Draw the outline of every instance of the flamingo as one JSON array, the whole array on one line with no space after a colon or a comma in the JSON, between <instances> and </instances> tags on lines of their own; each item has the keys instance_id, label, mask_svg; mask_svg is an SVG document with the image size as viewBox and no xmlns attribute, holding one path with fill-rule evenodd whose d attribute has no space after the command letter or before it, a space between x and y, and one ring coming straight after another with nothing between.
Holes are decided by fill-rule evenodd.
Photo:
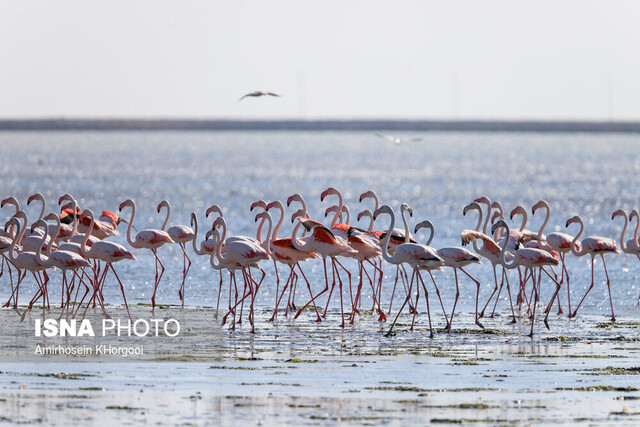
<instances>
[{"instance_id":1,"label":"flamingo","mask_svg":"<svg viewBox=\"0 0 640 427\"><path fill-rule=\"evenodd\" d=\"M274 260L286 265L290 268L290 273L279 298L278 293L279 279L276 291L276 305L270 321L273 321L277 315L277 310L283 296L288 286L290 287L290 292L295 298L295 289L298 278L295 268L297 267L302 276L305 281L311 297L313 298L311 287L299 263L305 261L311 258L317 258L320 256L314 252L307 252L299 250L294 246L291 238L278 238L278 233L283 222L284 218L284 205L277 200L270 203L266 206L266 212L273 208L280 210L280 217L271 237L268 246L271 255ZM288 303L285 317L290 307ZM295 213L303 215L304 211ZM293 302L292 307L295 311L295 306ZM296 218L292 218L292 223L295 219Z\"/></svg>"},{"instance_id":2,"label":"flamingo","mask_svg":"<svg viewBox=\"0 0 640 427\"><path fill-rule=\"evenodd\" d=\"M561 287L557 280L543 267L547 265L558 265L559 261L548 252L541 249L533 248L524 248L518 249L513 253L513 257L510 263L507 263L506 258L507 247L505 244L500 251L500 262L504 268L513 269L519 266L525 267L525 278L528 271L532 277L533 285L533 291L536 295L535 299L532 298L533 310L531 318L531 330L529 336L533 337L537 296L537 279L532 269L539 268L556 284L556 289L547 307L544 321L545 325L549 330L548 321L549 311ZM497 228L502 227L506 230L505 234L509 235L509 227L505 220L500 220L492 225L491 233L494 234Z\"/></svg>"},{"instance_id":3,"label":"flamingo","mask_svg":"<svg viewBox=\"0 0 640 427\"><path fill-rule=\"evenodd\" d=\"M71 296L71 292L74 286L76 276L82 281L76 271L81 268L92 267L89 262L77 253L61 250L54 251L50 252L48 247L48 254L46 258L42 255L42 245L36 250L36 256L39 262L47 268L55 267L61 270L63 274L62 285L62 295L63 301L61 308L65 307L64 301L65 289L67 299L66 306L68 311ZM46 222L43 218L33 223L32 228L42 227L45 232L49 229ZM67 271L72 271L73 275L70 286L67 280ZM50 247L55 238L53 237L49 246Z\"/></svg>"},{"instance_id":4,"label":"flamingo","mask_svg":"<svg viewBox=\"0 0 640 427\"><path fill-rule=\"evenodd\" d=\"M605 253L620 253L613 239L596 236L585 237L582 241L582 250L578 250L576 244L584 230L584 224L580 216L575 216L567 220L566 227L571 224L576 223L580 224L580 230L573 240L571 246L571 251L573 255L580 257L589 254L591 257L591 283L585 294L576 308L574 312L569 314L569 317L572 318L576 316L577 312L587 295L594 286L594 263L596 255L600 255L603 262L603 267L606 275L612 314L611 321L615 322L615 318L611 294L609 278L604 257Z\"/></svg>"},{"instance_id":5,"label":"flamingo","mask_svg":"<svg viewBox=\"0 0 640 427\"><path fill-rule=\"evenodd\" d=\"M88 227L89 233L86 234L81 245L81 255L85 257L106 263L105 269L99 281L94 284L93 294L85 310L85 315L91 301L98 298L104 314L108 317L105 310L102 302L102 298L98 296L104 284L109 268L110 268L119 284L129 319L131 319L124 287L112 263L128 259L135 261L137 260L133 253L120 244L104 240L93 243L91 247L87 250L87 243L94 229L94 223L95 219L91 210L87 209L83 213L80 220L88 218L90 222ZM134 214L131 215L130 227L133 220Z\"/></svg>"},{"instance_id":6,"label":"flamingo","mask_svg":"<svg viewBox=\"0 0 640 427\"><path fill-rule=\"evenodd\" d=\"M388 249L392 231L395 225L395 216L393 210L387 205L383 205L374 212L374 221L380 214L385 213L390 215L390 225L383 242L382 251L383 258L388 262L397 265L404 263L409 264L413 269L413 271L406 298L403 304L397 314L386 336L390 336L395 325L402 311L411 298L413 282L416 276L421 283L425 293L430 332L430 335L433 339L433 331L431 321L428 296L428 291L419 271L419 267L426 265L429 267L443 265L444 261L439 257L434 249L427 246L414 243L406 243L399 245L393 255L389 255ZM417 312L417 304L419 296L419 286L416 301L416 307L411 326L412 331Z\"/></svg>"},{"instance_id":7,"label":"flamingo","mask_svg":"<svg viewBox=\"0 0 640 427\"><path fill-rule=\"evenodd\" d=\"M453 268L456 285L456 295L447 329L450 331L457 303L460 295L459 288L457 271L458 269L464 273L475 283L477 288L476 295L476 306L475 323L484 330L484 326L479 322L478 311L478 305L480 286L480 282L463 268L473 263L480 263L480 258L464 248L458 247L444 247L437 250L436 252L443 260L445 267L449 267ZM425 245L429 246L434 236L434 229L433 225L428 219L417 224L413 233L417 233L420 228L427 228L431 230L431 234Z\"/></svg>"},{"instance_id":8,"label":"flamingo","mask_svg":"<svg viewBox=\"0 0 640 427\"><path fill-rule=\"evenodd\" d=\"M151 250L155 259L155 275L154 290L151 299L153 312L155 306L155 299L158 286L165 269L164 265L157 255L157 249L167 243L174 242L166 231L155 229L145 229L139 232L133 241L131 234L136 211L136 206L134 200L128 199L120 204L119 209L120 213L126 207L131 207L131 215L128 222L127 235L127 242L131 247L139 249L143 248ZM161 268L160 274L158 276L158 263Z\"/></svg>"},{"instance_id":9,"label":"flamingo","mask_svg":"<svg viewBox=\"0 0 640 427\"><path fill-rule=\"evenodd\" d=\"M341 310L342 320L341 327L344 327L344 313L342 299L342 281L337 266L341 263L335 258L338 256L350 256L356 253L348 244L346 240L334 235L334 233L322 224L309 218L298 218L298 222L294 228L292 234L292 242L294 247L299 250L305 252L317 252L323 259L323 263L325 279L325 288L319 293L312 297L310 301L300 308L294 318L295 320L309 304L315 304L315 300L321 295L330 289L332 292L336 284L336 276L338 280L341 305ZM306 241L302 245L297 239L297 232L302 224L311 234ZM328 256L331 260L332 271L333 279L331 289L329 286L326 262ZM315 320L319 323L322 319L316 309L317 319ZM328 299L327 304L328 305L330 299ZM324 314L326 317L326 309Z\"/></svg>"},{"instance_id":10,"label":"flamingo","mask_svg":"<svg viewBox=\"0 0 640 427\"><path fill-rule=\"evenodd\" d=\"M183 276L181 285L178 294L183 306L184 304L185 281L192 263L186 251L185 246L186 244L194 239L194 233L193 229L185 225L173 225L167 229L167 225L171 214L171 208L168 200L163 200L157 207L158 214L164 206L167 210L167 214L162 226L161 230L167 232L173 242L178 243L183 253Z\"/></svg>"},{"instance_id":11,"label":"flamingo","mask_svg":"<svg viewBox=\"0 0 640 427\"><path fill-rule=\"evenodd\" d=\"M77 202L70 194L67 193L59 198L58 203L60 205L66 201L70 203L72 209L71 209L69 214L65 216L73 226L69 237L61 249L77 252L79 253L79 249L80 245L84 239L85 234L79 234L78 231L79 219L82 212L78 209ZM89 246L101 239L99 239L91 234L88 243ZM63 222L63 219L60 215L60 222ZM67 247L66 243L72 244ZM76 211L76 215L72 213ZM72 248L76 246L76 249Z\"/></svg>"},{"instance_id":12,"label":"flamingo","mask_svg":"<svg viewBox=\"0 0 640 427\"><path fill-rule=\"evenodd\" d=\"M194 231L194 238L191 240L194 253L199 256L206 255L211 255L215 248L215 242L211 239L206 239L201 242L199 248L197 244L198 226L197 216L195 212L191 212L191 217L190 224ZM222 274L220 269L220 273L219 290L216 310L216 314L219 308L219 302L221 293L222 281Z\"/></svg>"},{"instance_id":13,"label":"flamingo","mask_svg":"<svg viewBox=\"0 0 640 427\"><path fill-rule=\"evenodd\" d=\"M640 216L637 209L633 209L631 213L628 218L624 210L620 209L613 213L612 220L617 216L621 216L625 219L625 223L622 232L620 240L621 244L621 248L624 253L636 255L640 261L640 245L638 241L638 231L640 227ZM631 221L635 216L636 220L636 225L633 239L626 240L626 244L624 243L625 241L624 237L627 226L628 221ZM640 303L640 295L637 302Z\"/></svg>"},{"instance_id":14,"label":"flamingo","mask_svg":"<svg viewBox=\"0 0 640 427\"><path fill-rule=\"evenodd\" d=\"M567 300L569 314L571 313L570 292L570 279L568 271L566 267L565 258L566 254L571 251L571 243L574 237L566 233L558 232L553 232L545 237L543 233L550 218L550 205L545 200L541 200L532 207L532 216L540 208L546 209L546 216L538 232L537 245L539 248L554 251L559 254L559 258L562 263L561 277L559 282L562 286L566 275L568 302ZM581 247L579 242L575 242L579 252ZM561 314L561 310L559 305L559 314Z\"/></svg>"},{"instance_id":15,"label":"flamingo","mask_svg":"<svg viewBox=\"0 0 640 427\"><path fill-rule=\"evenodd\" d=\"M344 206L342 196L339 191L332 187L323 192L322 199L330 194L334 194L338 196L339 204L328 208L325 212L325 218L331 211L336 213L332 221L331 231L341 237L346 239L350 247L356 251L352 257L358 261L359 275L359 282L356 294L355 301L352 295L350 281L350 291L352 302L352 312L349 323L353 324L355 317L363 283L363 277L365 273L368 278L374 294L374 306L375 304L375 288L372 280L364 265L365 260L381 275L383 274L381 269L370 260L381 257L381 251L379 240L371 234L349 226L349 219L350 215L348 207ZM378 305L379 321L386 321L386 316L382 311L378 301ZM346 223L338 223L338 219L343 211L345 213Z\"/></svg>"},{"instance_id":16,"label":"flamingo","mask_svg":"<svg viewBox=\"0 0 640 427\"><path fill-rule=\"evenodd\" d=\"M240 301L236 303L232 310L223 317L223 325L226 321L226 317L233 312L235 321L235 309L243 300L249 296L251 297L249 320L251 325L251 333L255 333L254 316L254 304L257 293L257 288L252 287L253 280L251 276L250 267L251 264L270 259L269 255L260 244L256 244L250 240L240 238L229 241L226 240L227 230L226 223L224 217L217 217L213 224L212 230L216 230L218 226L222 228L222 236L217 242L215 250L210 261L215 266L214 257L222 264L231 264L239 267L243 270L244 284L243 296ZM222 254L221 249L223 245L227 248L224 257Z\"/></svg>"},{"instance_id":17,"label":"flamingo","mask_svg":"<svg viewBox=\"0 0 640 427\"><path fill-rule=\"evenodd\" d=\"M478 316L482 319L484 313L494 294L500 289L501 290L506 280L508 294L513 318L511 323L515 323L515 312L513 307L508 276L502 267L501 282L498 286L496 267L500 262L499 257L500 247L493 238L485 233L480 231L482 225L483 215L482 209L478 202L473 202L463 208L463 216L472 209L478 211L478 222L475 230L463 230L461 234L462 245L466 246L469 242L473 242L473 246L476 253L485 258L491 263L493 271L495 287L490 297ZM478 245L478 240L482 241L482 246ZM485 224L488 222L485 218Z\"/></svg>"},{"instance_id":18,"label":"flamingo","mask_svg":"<svg viewBox=\"0 0 640 427\"><path fill-rule=\"evenodd\" d=\"M35 253L31 251L24 251L17 254L15 252L18 242L24 237L26 225L22 228L18 218L14 216L5 224L5 232L10 227L14 227L15 231L9 251L8 259L18 269L22 271L22 276L19 275L16 285L14 289L15 295L15 303L14 308L17 308L17 304L19 287L26 274L27 271L31 272L40 290L34 296L29 304L28 309L30 311L35 301L41 296L43 297L43 318L45 314L45 308L48 307L48 298L47 285L49 278L45 270L46 266L39 261ZM39 247L43 246L47 235L42 235ZM39 276L42 270L44 279Z\"/></svg>"}]
</instances>

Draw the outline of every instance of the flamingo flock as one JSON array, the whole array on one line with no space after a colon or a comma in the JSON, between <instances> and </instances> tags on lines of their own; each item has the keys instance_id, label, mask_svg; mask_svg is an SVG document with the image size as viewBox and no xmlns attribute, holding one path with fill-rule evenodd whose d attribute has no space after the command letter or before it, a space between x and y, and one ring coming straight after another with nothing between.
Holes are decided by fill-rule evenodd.
<instances>
[{"instance_id":1,"label":"flamingo flock","mask_svg":"<svg viewBox=\"0 0 640 427\"><path fill-rule=\"evenodd\" d=\"M542 304L545 326L549 328L548 317L554 305L558 304L558 315L564 313L561 303L562 285L567 282L566 314L574 318L595 284L595 260L600 257L606 279L612 320L616 321L605 255L621 253L615 241L608 237L591 236L583 238L584 222L579 215L565 221L566 229L577 223L580 230L574 235L561 232L543 234L550 220L551 206L543 199L531 207L531 215L544 208L546 217L537 232L526 229L529 211L523 206L516 206L509 218L522 217L520 227L510 227L505 218L503 205L484 196L476 199L460 210L465 217L471 210L478 213L477 226L460 232L462 247L431 248L435 232L434 224L428 220L419 221L412 230L429 229L431 234L425 244L418 243L411 234L407 217L413 217L413 209L404 202L399 208L404 228L396 228L396 215L391 206L382 204L374 191L365 191L359 198L360 204L370 197L374 202L373 210L363 209L357 216L358 221L369 219L369 224L363 228L350 224L351 215L340 191L330 186L320 196L321 202L333 195L336 203L325 209L324 217L331 215L330 223L324 224L321 216L312 219L302 195L295 194L286 199L286 206L301 205L290 218L294 225L291 237L280 237L279 233L287 216L285 204L278 200L267 202L261 199L251 205L257 227L256 237L231 235L221 207L213 204L206 211L207 217L215 213L203 240L198 240L198 219L194 211L189 225L170 225L171 206L166 199L157 204L157 212L166 211L162 227L142 229L133 236L136 205L131 198L120 203L118 214L104 210L98 218L90 209L80 209L76 200L68 193L58 199L59 212L47 212L45 198L39 192L30 196L26 203L40 202L41 206L39 217L32 224L15 196L4 198L0 207L13 206L12 215L0 232L1 277L7 272L9 298L3 306L18 310L18 297L27 273L31 273L37 287L22 317L40 300L44 316L50 308L49 289L54 270L61 270L61 316L85 316L89 307L99 306L104 316L108 317L103 293L109 271L119 287L126 310L130 318L125 288L114 266L121 261L136 261L136 255L127 247L108 240L119 233L117 229L121 221L126 223L126 243L132 250L150 250L156 263L151 304L152 309L166 268L158 252L164 245L177 244L183 253L182 274L178 295L183 306L191 261L188 252L189 244L196 255L208 257L212 269L220 272L216 310L220 311L220 298L223 291L223 269L229 273L228 305L222 318L222 326L229 322L232 329L242 322L246 310L251 332L255 332L255 304L266 277L265 262L272 262L275 276L274 308L269 321L276 322L279 314L296 319L311 312L316 322L325 321L333 295L340 303L340 326L353 325L362 308L364 291L370 289L372 304L371 311L383 324L391 313L398 281L404 296L385 335L390 335L407 307L412 331L417 320L421 293L425 304L430 336L434 336L429 295L431 283L440 303L446 331L450 333L460 294L459 271L475 284L475 324L484 329L480 320L486 315L493 317L502 293L507 292L513 324L517 322L516 309L531 323L529 335L533 336L537 305ZM589 255L591 260L591 282L577 306L571 307L570 278L565 259L572 255L578 257ZM639 229L640 215L635 208L629 215L623 210L616 210L610 219L622 218L624 222L620 242L622 252L640 257ZM481 283L468 270L485 258L493 268L494 287L488 298L481 296ZM449 315L433 272L453 268L455 283L444 288L456 293ZM321 258L325 282L320 289L308 280L303 266ZM395 267L395 277L388 306L383 300L384 260ZM547 280L553 296L544 304L540 302L541 288ZM375 230L375 222L382 216L388 216L390 226L385 230ZM509 276L510 270L518 270L514 304ZM357 262L356 281L346 264L345 257ZM624 240L628 224L635 219L633 238ZM308 297L303 304L297 303L302 294ZM297 288L300 278L305 286L301 292ZM237 282L237 272L242 276L242 287ZM430 275L430 285L423 278L423 273ZM121 217L128 210L128 218Z\"/></svg>"}]
</instances>

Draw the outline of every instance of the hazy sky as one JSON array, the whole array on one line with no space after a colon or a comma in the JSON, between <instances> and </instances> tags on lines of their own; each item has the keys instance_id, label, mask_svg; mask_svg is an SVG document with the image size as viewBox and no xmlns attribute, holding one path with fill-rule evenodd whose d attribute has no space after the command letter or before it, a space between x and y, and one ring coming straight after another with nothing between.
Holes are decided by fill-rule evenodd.
<instances>
[{"instance_id":1,"label":"hazy sky","mask_svg":"<svg viewBox=\"0 0 640 427\"><path fill-rule=\"evenodd\" d=\"M423 118L595 119L640 120L640 2L634 1L402 1L237 1L56 1L0 0L0 117L169 117L228 118ZM282 93L283 98L253 98L238 102L240 95L258 89Z\"/></svg>"}]
</instances>

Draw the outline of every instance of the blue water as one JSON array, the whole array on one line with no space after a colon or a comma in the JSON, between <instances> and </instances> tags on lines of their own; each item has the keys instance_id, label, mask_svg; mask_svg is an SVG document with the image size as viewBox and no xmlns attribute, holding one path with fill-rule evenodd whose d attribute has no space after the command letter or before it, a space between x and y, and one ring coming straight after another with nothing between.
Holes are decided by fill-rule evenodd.
<instances>
[{"instance_id":1,"label":"blue water","mask_svg":"<svg viewBox=\"0 0 640 427\"><path fill-rule=\"evenodd\" d=\"M433 247L460 245L460 230L476 227L476 215L462 216L463 207L481 194L502 202L507 212L520 203L529 210L539 199L546 199L553 209L547 231L562 230L567 219L577 213L584 217L587 235L599 235L619 239L623 221L611 221L611 214L615 209L639 207L640 159L639 135L496 133L426 133L422 142L408 142L398 146L364 132L0 132L1 197L16 196L31 218L36 218L41 206L25 206L28 195L42 191L52 210L59 195L69 191L85 209L117 211L119 203L130 197L137 202L136 229L161 226L164 216L156 213L156 205L166 197L174 208L170 224L188 224L191 211L197 212L201 227L200 240L211 223L204 218L204 210L215 202L222 207L232 235L254 235L256 226L248 206L258 199L283 201L296 191L305 196L311 217L319 219L335 198L320 203L320 193L330 185L342 191L354 217L362 208L372 208L371 199L359 205L358 196L371 188L398 212L400 202L407 202L415 209L412 224L427 218L437 227ZM637 316L638 308L634 304L640 291L640 261L631 255L608 255L607 262L611 278L614 304L618 317ZM146 250L133 250L139 261L118 263L130 302L149 302L154 267L152 255ZM187 282L187 305L215 305L217 280L205 257L192 256L194 263ZM177 290L181 280L182 255L178 247L163 247L158 252L167 267L156 303L178 304ZM585 313L606 315L610 310L600 263L596 267L596 285L582 308ZM590 279L589 258L568 260L573 294L572 303L582 296ZM467 269L481 281L485 300L494 284L489 262ZM265 265L268 275L257 302L258 306L273 306L274 277L271 263ZM447 271L434 273L449 307L453 301L453 273ZM461 280L461 311L474 310L474 288L467 278ZM303 265L314 287L322 289L322 264L316 260ZM109 282L105 291L106 302L119 305L122 299L114 282ZM36 285L27 278L20 302L26 304ZM7 276L0 278L0 298L10 295ZM527 228L537 230L544 216L531 217ZM14 212L6 207L0 211L0 218L8 219ZM387 302L393 277L385 280L385 298ZM123 223L114 241L125 243ZM292 226L287 219L279 236L289 234ZM386 229L387 218L376 224L376 229ZM355 276L356 268L352 261L346 262ZM547 280L543 285L545 293L552 288ZM391 276L394 270L387 265L384 272ZM58 273L53 273L52 284L59 281ZM498 308L503 312L508 307L503 301ZM339 299L333 297L332 306L336 307ZM561 293L566 303L566 288Z\"/></svg>"}]
</instances>

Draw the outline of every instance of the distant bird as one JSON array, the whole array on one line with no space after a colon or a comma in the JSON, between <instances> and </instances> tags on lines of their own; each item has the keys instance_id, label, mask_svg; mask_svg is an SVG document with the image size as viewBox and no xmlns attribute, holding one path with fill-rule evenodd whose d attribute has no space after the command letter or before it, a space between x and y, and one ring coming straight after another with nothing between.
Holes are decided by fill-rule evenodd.
<instances>
[{"instance_id":1,"label":"distant bird","mask_svg":"<svg viewBox=\"0 0 640 427\"><path fill-rule=\"evenodd\" d=\"M240 101L247 97L255 97L268 96L281 97L281 95L272 92L264 91L253 91L242 96L239 100Z\"/></svg>"},{"instance_id":2,"label":"distant bird","mask_svg":"<svg viewBox=\"0 0 640 427\"><path fill-rule=\"evenodd\" d=\"M396 136L386 134L377 132L375 132L375 135L381 138L383 138L395 143L396 145L400 145L402 142L407 141L420 141L424 138L420 137L416 137L408 138L404 139Z\"/></svg>"}]
</instances>

